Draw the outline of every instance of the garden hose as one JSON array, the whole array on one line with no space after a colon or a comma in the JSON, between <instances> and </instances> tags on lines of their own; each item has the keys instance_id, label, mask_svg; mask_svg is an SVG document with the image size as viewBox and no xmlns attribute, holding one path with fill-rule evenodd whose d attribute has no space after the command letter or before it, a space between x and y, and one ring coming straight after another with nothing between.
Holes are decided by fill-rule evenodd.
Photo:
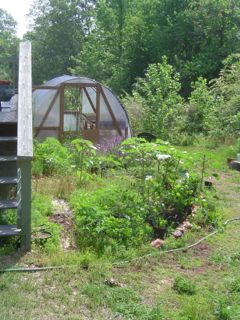
<instances>
[{"instance_id":1,"label":"garden hose","mask_svg":"<svg viewBox=\"0 0 240 320\"><path fill-rule=\"evenodd\" d=\"M184 252L196 246L207 239L216 234L220 231L219 230L215 230L209 234L201 238L201 239L194 243L190 245L184 247L166 250L164 251L159 251L152 253L151 253L125 261L115 262L112 264L115 266L119 266L142 260L146 258L155 256L161 254L173 253L182 251ZM32 272L47 271L51 270L62 269L78 267L78 265L63 265L61 266L54 266L38 267L28 268L18 267L14 268L0 269L0 273L11 272ZM240 221L240 217L237 217L226 220L222 225L226 226L230 223L236 221Z\"/></svg>"},{"instance_id":2,"label":"garden hose","mask_svg":"<svg viewBox=\"0 0 240 320\"><path fill-rule=\"evenodd\" d=\"M33 228L32 235L32 239L35 240L46 240L52 237L52 233L49 231L47 229L45 225L40 225L40 226ZM44 236L41 236L42 235Z\"/></svg>"},{"instance_id":3,"label":"garden hose","mask_svg":"<svg viewBox=\"0 0 240 320\"><path fill-rule=\"evenodd\" d=\"M209 234L201 238L201 239L194 243L190 245L183 247L161 251L151 253L138 257L131 259L131 260L113 263L113 265L118 266L125 264L126 264L137 261L160 254L174 253L176 252L183 251L183 252L188 250L196 246L207 239L216 234L220 231L219 230L215 230ZM229 219L224 222L223 225L226 226L230 223L234 221L240 221L240 217L236 217L236 218Z\"/></svg>"}]
</instances>

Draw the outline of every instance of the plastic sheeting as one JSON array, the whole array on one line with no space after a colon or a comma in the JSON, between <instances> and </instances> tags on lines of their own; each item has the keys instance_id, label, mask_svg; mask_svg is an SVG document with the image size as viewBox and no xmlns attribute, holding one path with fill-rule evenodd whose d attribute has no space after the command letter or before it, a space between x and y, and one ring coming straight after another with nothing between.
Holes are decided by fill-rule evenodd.
<instances>
[{"instance_id":1,"label":"plastic sheeting","mask_svg":"<svg viewBox=\"0 0 240 320\"><path fill-rule=\"evenodd\" d=\"M71 114L64 114L64 122L63 127L65 131L79 131L83 130L82 119L91 119L97 116L94 111L96 104L96 84L100 85L103 91L115 117L118 125L122 133L122 137L119 133L109 111L105 100L102 94L100 96L100 114L99 133L100 139L99 143L107 143L117 141L131 136L131 130L127 114L123 106L110 89L102 85L91 79L84 77L77 77L65 75L53 79L45 83L43 86L57 87L53 89L36 89L33 94L34 128L41 126L39 133L39 136L46 136L46 132L51 133L52 130L54 136L55 136L60 127L60 91L58 90L62 85L67 86L74 86L84 84L88 84L90 85L81 90L81 111L82 115L79 120L79 116ZM93 87L89 86L93 83Z\"/></svg>"}]
</instances>

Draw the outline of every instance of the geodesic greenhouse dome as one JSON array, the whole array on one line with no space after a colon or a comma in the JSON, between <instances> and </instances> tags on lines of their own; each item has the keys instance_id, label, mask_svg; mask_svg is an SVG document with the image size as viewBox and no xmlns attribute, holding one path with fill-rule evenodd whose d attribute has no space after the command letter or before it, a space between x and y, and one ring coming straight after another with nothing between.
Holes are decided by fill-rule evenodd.
<instances>
[{"instance_id":1,"label":"geodesic greenhouse dome","mask_svg":"<svg viewBox=\"0 0 240 320\"><path fill-rule=\"evenodd\" d=\"M91 140L94 144L108 144L113 146L122 140L131 136L131 130L127 113L117 97L109 88L91 79L84 77L80 77L64 75L53 79L40 86L35 86L33 94L33 110L35 134L36 138L52 137L61 138L68 134L72 134L81 136L85 139Z\"/></svg>"}]
</instances>

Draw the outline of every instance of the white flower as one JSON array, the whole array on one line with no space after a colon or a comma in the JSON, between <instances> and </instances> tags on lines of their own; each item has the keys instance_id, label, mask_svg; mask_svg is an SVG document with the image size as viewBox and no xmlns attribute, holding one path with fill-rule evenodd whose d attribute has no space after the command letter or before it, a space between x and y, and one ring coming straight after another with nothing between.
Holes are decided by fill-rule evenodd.
<instances>
[{"instance_id":1,"label":"white flower","mask_svg":"<svg viewBox=\"0 0 240 320\"><path fill-rule=\"evenodd\" d=\"M153 179L153 177L149 175L145 177L145 181L149 181Z\"/></svg>"},{"instance_id":2,"label":"white flower","mask_svg":"<svg viewBox=\"0 0 240 320\"><path fill-rule=\"evenodd\" d=\"M164 160L163 161L168 159L172 157L171 156L166 154L157 154L156 156L158 161Z\"/></svg>"},{"instance_id":3,"label":"white flower","mask_svg":"<svg viewBox=\"0 0 240 320\"><path fill-rule=\"evenodd\" d=\"M189 179L190 176L188 172L184 172L180 175L184 178L187 179Z\"/></svg>"}]
</instances>

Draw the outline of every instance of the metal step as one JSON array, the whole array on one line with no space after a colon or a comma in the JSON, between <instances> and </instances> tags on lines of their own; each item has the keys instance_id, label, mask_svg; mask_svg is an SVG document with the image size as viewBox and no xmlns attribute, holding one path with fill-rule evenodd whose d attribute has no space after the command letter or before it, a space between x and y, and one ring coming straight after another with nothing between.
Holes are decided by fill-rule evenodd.
<instances>
[{"instance_id":1,"label":"metal step","mask_svg":"<svg viewBox=\"0 0 240 320\"><path fill-rule=\"evenodd\" d=\"M21 229L18 229L16 225L0 225L0 236L10 236L19 235L21 233Z\"/></svg>"},{"instance_id":2,"label":"metal step","mask_svg":"<svg viewBox=\"0 0 240 320\"><path fill-rule=\"evenodd\" d=\"M16 209L17 207L17 201L15 200L0 200L0 210L5 209Z\"/></svg>"},{"instance_id":3,"label":"metal step","mask_svg":"<svg viewBox=\"0 0 240 320\"><path fill-rule=\"evenodd\" d=\"M17 137L11 136L1 136L0 138L0 142L13 142L17 141Z\"/></svg>"},{"instance_id":4,"label":"metal step","mask_svg":"<svg viewBox=\"0 0 240 320\"><path fill-rule=\"evenodd\" d=\"M0 162L12 162L17 161L17 156L0 156Z\"/></svg>"},{"instance_id":5,"label":"metal step","mask_svg":"<svg viewBox=\"0 0 240 320\"><path fill-rule=\"evenodd\" d=\"M7 184L16 184L17 182L17 177L0 177L0 185Z\"/></svg>"},{"instance_id":6,"label":"metal step","mask_svg":"<svg viewBox=\"0 0 240 320\"><path fill-rule=\"evenodd\" d=\"M10 123L11 124L15 124L16 126L17 120L17 111L15 110L7 112L1 112L0 115L0 123L2 124L6 123L6 124Z\"/></svg>"}]
</instances>

